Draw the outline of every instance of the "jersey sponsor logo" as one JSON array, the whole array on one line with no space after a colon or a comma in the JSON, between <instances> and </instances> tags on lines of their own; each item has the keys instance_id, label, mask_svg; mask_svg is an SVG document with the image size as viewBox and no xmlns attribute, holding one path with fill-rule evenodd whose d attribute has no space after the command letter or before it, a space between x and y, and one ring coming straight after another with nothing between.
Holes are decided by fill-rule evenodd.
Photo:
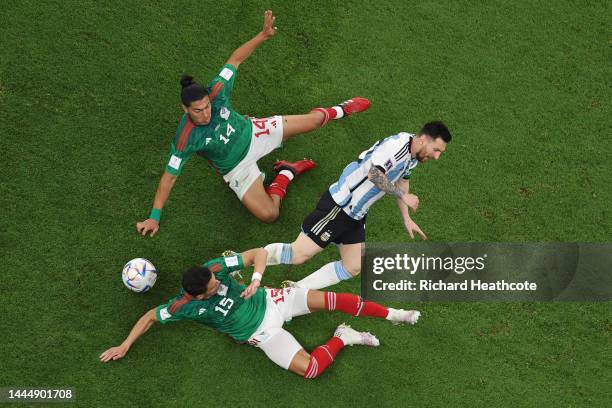
<instances>
[{"instance_id":1,"label":"jersey sponsor logo","mask_svg":"<svg viewBox=\"0 0 612 408\"><path fill-rule=\"evenodd\" d=\"M230 110L225 107L222 107L220 110L220 117L225 120L228 120L229 117L231 112L230 111Z\"/></svg>"},{"instance_id":2,"label":"jersey sponsor logo","mask_svg":"<svg viewBox=\"0 0 612 408\"><path fill-rule=\"evenodd\" d=\"M176 170L179 170L181 162L182 162L182 158L178 157L179 156L172 155L169 161L168 166Z\"/></svg>"},{"instance_id":3,"label":"jersey sponsor logo","mask_svg":"<svg viewBox=\"0 0 612 408\"><path fill-rule=\"evenodd\" d=\"M223 68L219 75L224 79L227 81L229 81L233 75L233 71L232 70L227 68Z\"/></svg>"},{"instance_id":4,"label":"jersey sponsor logo","mask_svg":"<svg viewBox=\"0 0 612 408\"><path fill-rule=\"evenodd\" d=\"M207 138L206 137L205 142L206 145L210 143L212 139L213 138Z\"/></svg>"},{"instance_id":5,"label":"jersey sponsor logo","mask_svg":"<svg viewBox=\"0 0 612 408\"><path fill-rule=\"evenodd\" d=\"M239 265L238 257L236 256L233 256L229 257L225 257L225 262L228 267L237 266Z\"/></svg>"},{"instance_id":6,"label":"jersey sponsor logo","mask_svg":"<svg viewBox=\"0 0 612 408\"><path fill-rule=\"evenodd\" d=\"M217 289L217 294L221 296L226 296L227 292L228 292L228 288L226 285L222 284L220 284L218 290Z\"/></svg>"},{"instance_id":7,"label":"jersey sponsor logo","mask_svg":"<svg viewBox=\"0 0 612 408\"><path fill-rule=\"evenodd\" d=\"M167 309L167 307L166 307L160 310L160 316L161 320L165 320L171 317L171 315Z\"/></svg>"}]
</instances>

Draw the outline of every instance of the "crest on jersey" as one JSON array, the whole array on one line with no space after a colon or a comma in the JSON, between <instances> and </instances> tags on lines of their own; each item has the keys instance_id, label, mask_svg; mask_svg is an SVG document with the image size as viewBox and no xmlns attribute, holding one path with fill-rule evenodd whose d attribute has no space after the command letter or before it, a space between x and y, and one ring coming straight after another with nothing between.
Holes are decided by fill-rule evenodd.
<instances>
[{"instance_id":1,"label":"crest on jersey","mask_svg":"<svg viewBox=\"0 0 612 408\"><path fill-rule=\"evenodd\" d=\"M206 310L205 308L200 308L198 312L198 315L202 315Z\"/></svg>"},{"instance_id":2,"label":"crest on jersey","mask_svg":"<svg viewBox=\"0 0 612 408\"><path fill-rule=\"evenodd\" d=\"M331 236L331 235L330 231L325 231L322 235L321 233L321 238L320 236L321 241L326 242L328 241Z\"/></svg>"},{"instance_id":3,"label":"crest on jersey","mask_svg":"<svg viewBox=\"0 0 612 408\"><path fill-rule=\"evenodd\" d=\"M220 117L225 120L227 120L228 119L230 115L230 111L226 107L222 107L220 111Z\"/></svg>"}]
</instances>

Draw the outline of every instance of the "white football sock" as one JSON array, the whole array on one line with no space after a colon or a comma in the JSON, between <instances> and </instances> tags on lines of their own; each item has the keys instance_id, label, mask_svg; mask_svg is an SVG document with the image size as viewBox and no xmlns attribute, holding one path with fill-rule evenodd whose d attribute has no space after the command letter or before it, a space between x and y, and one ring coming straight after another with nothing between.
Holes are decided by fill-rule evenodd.
<instances>
[{"instance_id":1,"label":"white football sock","mask_svg":"<svg viewBox=\"0 0 612 408\"><path fill-rule=\"evenodd\" d=\"M344 117L344 112L341 106L333 106L332 109L334 109L336 112L336 117L333 119L339 119L343 117Z\"/></svg>"},{"instance_id":2,"label":"white football sock","mask_svg":"<svg viewBox=\"0 0 612 408\"><path fill-rule=\"evenodd\" d=\"M268 252L267 263L268 266L272 265L285 264L292 264L292 251L291 244L279 243L274 243L266 246L264 248Z\"/></svg>"},{"instance_id":3,"label":"white football sock","mask_svg":"<svg viewBox=\"0 0 612 408\"><path fill-rule=\"evenodd\" d=\"M335 266L335 262L332 262L325 265L318 270L301 280L296 283L298 287L307 289L316 290L330 286L340 282L340 278L338 276L336 272Z\"/></svg>"},{"instance_id":4,"label":"white football sock","mask_svg":"<svg viewBox=\"0 0 612 408\"><path fill-rule=\"evenodd\" d=\"M279 174L284 175L291 181L292 181L295 175L294 174L294 173L289 170L285 169L279 172Z\"/></svg>"}]
</instances>

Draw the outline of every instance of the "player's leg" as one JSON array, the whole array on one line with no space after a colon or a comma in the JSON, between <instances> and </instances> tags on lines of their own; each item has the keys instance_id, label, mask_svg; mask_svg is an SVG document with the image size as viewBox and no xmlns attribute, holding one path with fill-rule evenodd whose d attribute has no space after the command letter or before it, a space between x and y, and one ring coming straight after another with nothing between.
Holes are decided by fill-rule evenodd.
<instances>
[{"instance_id":1,"label":"player's leg","mask_svg":"<svg viewBox=\"0 0 612 408\"><path fill-rule=\"evenodd\" d=\"M283 141L296 135L309 132L319 128L325 125L331 120L337 119L367 110L370 106L370 102L367 98L355 97L338 105L328 108L316 108L307 114L299 115L289 115L283 116Z\"/></svg>"},{"instance_id":2,"label":"player's leg","mask_svg":"<svg viewBox=\"0 0 612 408\"><path fill-rule=\"evenodd\" d=\"M271 360L281 367L306 378L314 378L320 375L334 360L341 349L348 345L354 345L359 344L373 346L375 347L379 345L378 339L372 334L358 332L345 325L340 325L336 330L333 337L323 345L314 349L312 353L306 352L292 335L288 331L281 329L263 343L257 345L258 348L262 349Z\"/></svg>"},{"instance_id":3,"label":"player's leg","mask_svg":"<svg viewBox=\"0 0 612 408\"><path fill-rule=\"evenodd\" d=\"M301 264L313 257L324 249L318 245L304 233L301 231L296 240L292 243L275 243L264 246L268 253L267 265L290 264Z\"/></svg>"},{"instance_id":4,"label":"player's leg","mask_svg":"<svg viewBox=\"0 0 612 408\"><path fill-rule=\"evenodd\" d=\"M320 289L331 286L345 280L350 279L360 274L361 268L361 254L364 243L358 243L354 244L343 244L339 246L341 261L330 262L311 274L299 281L295 282L296 287L312 289Z\"/></svg>"},{"instance_id":5,"label":"player's leg","mask_svg":"<svg viewBox=\"0 0 612 408\"><path fill-rule=\"evenodd\" d=\"M251 160L255 162L281 146L283 140L284 128L284 118L280 116L275 116L261 119L255 118L251 118L252 128L252 135L250 151L247 155ZM275 163L274 170L277 174L265 191L272 198L277 210L282 200L286 196L288 186L295 177L316 167L315 161L305 159L294 162L282 161Z\"/></svg>"},{"instance_id":6,"label":"player's leg","mask_svg":"<svg viewBox=\"0 0 612 408\"><path fill-rule=\"evenodd\" d=\"M264 187L262 178L260 175L250 186L241 198L241 201L246 208L261 221L268 223L275 221L279 217L279 212L281 199L279 195L273 194L269 194Z\"/></svg>"},{"instance_id":7,"label":"player's leg","mask_svg":"<svg viewBox=\"0 0 612 408\"><path fill-rule=\"evenodd\" d=\"M340 254L342 264L345 270L351 277L355 277L361 274L361 265L362 255L365 248L365 242L360 243L350 244L342 244L338 246Z\"/></svg>"},{"instance_id":8,"label":"player's leg","mask_svg":"<svg viewBox=\"0 0 612 408\"><path fill-rule=\"evenodd\" d=\"M334 233L333 229L323 229L328 226L332 227L334 218L338 215L340 209L333 200L329 192L325 192L321 197L315 208L304 220L301 227L302 231L297 238L292 244L280 243L269 244L265 248L268 253L268 257L267 261L268 265L287 264L301 264L323 250L332 240Z\"/></svg>"},{"instance_id":9,"label":"player's leg","mask_svg":"<svg viewBox=\"0 0 612 408\"><path fill-rule=\"evenodd\" d=\"M333 203L331 213L321 218L317 211L309 215L302 226L303 230L314 243L320 246L333 242L339 245L341 261L330 262L306 277L296 282L286 281L286 285L317 290L330 286L358 275L361 269L361 254L365 240L365 219L359 220L352 219L339 207ZM321 207L333 200L327 192L322 198L317 208Z\"/></svg>"},{"instance_id":10,"label":"player's leg","mask_svg":"<svg viewBox=\"0 0 612 408\"><path fill-rule=\"evenodd\" d=\"M314 161L304 160L293 163L285 162L279 163L276 169L279 173L268 187L264 187L261 172L257 165L257 161L281 145L283 132L282 117L276 116L262 119L251 118L252 128L251 143L248 153L237 166L224 176L224 179L249 211L262 221L270 223L278 219L281 202L285 196L288 186L294 177L314 167Z\"/></svg>"},{"instance_id":11,"label":"player's leg","mask_svg":"<svg viewBox=\"0 0 612 408\"><path fill-rule=\"evenodd\" d=\"M386 319L395 323L402 323L415 324L418 320L420 316L420 311L389 308L372 301L364 301L360 296L352 294L329 292L310 290L307 295L307 304L310 311L338 311L355 316L366 316Z\"/></svg>"},{"instance_id":12,"label":"player's leg","mask_svg":"<svg viewBox=\"0 0 612 408\"><path fill-rule=\"evenodd\" d=\"M280 366L306 378L314 378L321 374L333 361L339 351L346 345L363 344L373 346L379 346L378 339L369 333L360 333L345 325L340 325L330 340L323 345L318 347L310 354L305 351L291 334L278 325L279 318L285 321L289 321L294 317L304 315L311 312L308 305L309 289L295 288L273 289L269 288L266 290L267 308L266 315L276 313L274 320L264 316L264 322L275 320L277 327L265 327L261 332L252 337L252 343L263 350L270 359Z\"/></svg>"}]
</instances>

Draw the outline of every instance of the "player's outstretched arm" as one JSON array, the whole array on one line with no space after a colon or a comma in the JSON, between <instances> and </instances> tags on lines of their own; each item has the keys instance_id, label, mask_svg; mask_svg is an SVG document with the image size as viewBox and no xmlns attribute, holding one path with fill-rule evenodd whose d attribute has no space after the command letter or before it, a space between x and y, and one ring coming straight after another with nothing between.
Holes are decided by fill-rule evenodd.
<instances>
[{"instance_id":1,"label":"player's outstretched arm","mask_svg":"<svg viewBox=\"0 0 612 408\"><path fill-rule=\"evenodd\" d=\"M153 237L159 229L159 223L162 210L176 181L177 176L172 175L165 171L161 178L154 198L153 209L149 218L136 224L137 230L140 233L144 236L150 232Z\"/></svg>"},{"instance_id":2,"label":"player's outstretched arm","mask_svg":"<svg viewBox=\"0 0 612 408\"><path fill-rule=\"evenodd\" d=\"M411 238L414 239L414 234L415 232L420 235L420 237L425 241L427 237L420 228L411 218L407 207L403 200L399 197L397 197L397 204L400 210L405 227ZM409 181L405 179L401 179L397 181L396 186L405 194L409 194Z\"/></svg>"},{"instance_id":3,"label":"player's outstretched arm","mask_svg":"<svg viewBox=\"0 0 612 408\"><path fill-rule=\"evenodd\" d=\"M266 267L268 252L263 248L256 248L246 251L241 254L243 260L244 268L253 265L254 271L252 277L251 282L247 288L241 293L241 297L247 299L255 294L260 285Z\"/></svg>"},{"instance_id":4,"label":"player's outstretched arm","mask_svg":"<svg viewBox=\"0 0 612 408\"><path fill-rule=\"evenodd\" d=\"M151 309L141 317L132 329L128 336L120 346L110 348L104 352L99 357L100 361L105 362L113 360L117 360L124 357L134 342L142 335L157 321L155 309Z\"/></svg>"},{"instance_id":5,"label":"player's outstretched arm","mask_svg":"<svg viewBox=\"0 0 612 408\"><path fill-rule=\"evenodd\" d=\"M227 61L227 64L231 64L237 69L241 63L248 58L259 45L275 35L277 30L275 26L275 17L270 9L264 12L264 21L262 31L234 51Z\"/></svg>"},{"instance_id":6,"label":"player's outstretched arm","mask_svg":"<svg viewBox=\"0 0 612 408\"><path fill-rule=\"evenodd\" d=\"M410 207L414 211L418 210L419 200L417 196L403 191L396 185L390 182L382 170L373 165L368 174L368 178L377 188L386 193L398 197L406 206Z\"/></svg>"}]
</instances>

